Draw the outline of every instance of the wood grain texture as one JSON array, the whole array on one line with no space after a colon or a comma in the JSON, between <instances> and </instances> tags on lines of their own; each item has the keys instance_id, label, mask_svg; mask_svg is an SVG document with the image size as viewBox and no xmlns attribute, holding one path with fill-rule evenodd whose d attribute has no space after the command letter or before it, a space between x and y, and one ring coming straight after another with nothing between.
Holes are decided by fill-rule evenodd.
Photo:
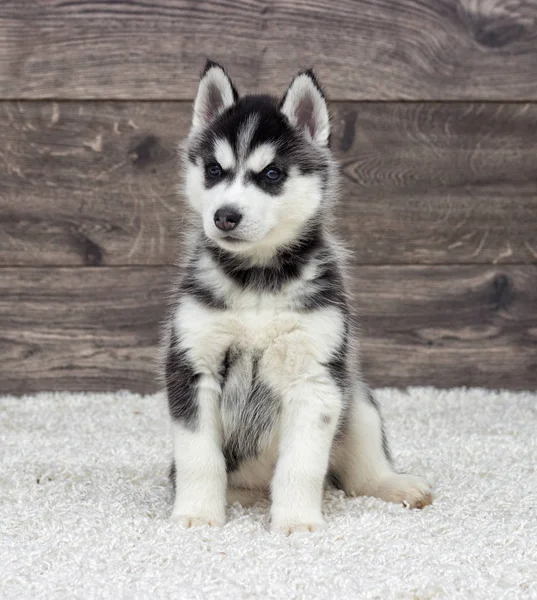
<instances>
[{"instance_id":1,"label":"wood grain texture","mask_svg":"<svg viewBox=\"0 0 537 600\"><path fill-rule=\"evenodd\" d=\"M486 267L487 266L356 266L351 270L356 306L361 316L363 370L373 386L435 385L440 387L481 386L492 388L531 389L537 387L537 266ZM0 393L22 393L40 390L103 390L127 388L145 392L157 389L155 363L159 324L166 311L166 299L174 269L169 267L0 269Z\"/></svg>"},{"instance_id":2,"label":"wood grain texture","mask_svg":"<svg viewBox=\"0 0 537 600\"><path fill-rule=\"evenodd\" d=\"M342 165L342 195L338 212L341 232L353 250L358 264L537 263L537 104L415 103L333 103L333 121L333 147ZM179 178L176 145L188 132L191 107L189 103L149 102L5 102L0 104L0 265L165 265L174 262L184 209L175 191Z\"/></svg>"},{"instance_id":3,"label":"wood grain texture","mask_svg":"<svg viewBox=\"0 0 537 600\"><path fill-rule=\"evenodd\" d=\"M164 316L170 272L164 268L59 268L55 269L0 269L0 353L4 359L0 362L0 393L23 393L42 390L80 390L130 389L146 392L156 389L156 349L159 337L159 324Z\"/></svg>"},{"instance_id":4,"label":"wood grain texture","mask_svg":"<svg viewBox=\"0 0 537 600\"><path fill-rule=\"evenodd\" d=\"M357 267L352 272L357 307L363 334L362 355L365 375L377 386L433 385L442 388L461 386L475 386L496 389L537 389L537 266L512 266L493 268L481 266L409 266L405 267Z\"/></svg>"},{"instance_id":5,"label":"wood grain texture","mask_svg":"<svg viewBox=\"0 0 537 600\"><path fill-rule=\"evenodd\" d=\"M218 2L181 0L51 0L43 3L32 0L3 0L0 6L0 97L10 98L192 99L199 71L207 54L227 65L241 89L283 92L293 72L313 63L334 99L347 100L376 99L467 99L524 100L537 99L537 4L532 0L340 0L331 3L324 0L222 0Z\"/></svg>"},{"instance_id":6,"label":"wood grain texture","mask_svg":"<svg viewBox=\"0 0 537 600\"><path fill-rule=\"evenodd\" d=\"M187 105L111 103L21 103L0 104L0 211L0 263L6 265L87 265L156 264L171 263L176 253L176 240L181 218L181 207L176 189L179 180L176 144L187 131L190 113Z\"/></svg>"}]
</instances>

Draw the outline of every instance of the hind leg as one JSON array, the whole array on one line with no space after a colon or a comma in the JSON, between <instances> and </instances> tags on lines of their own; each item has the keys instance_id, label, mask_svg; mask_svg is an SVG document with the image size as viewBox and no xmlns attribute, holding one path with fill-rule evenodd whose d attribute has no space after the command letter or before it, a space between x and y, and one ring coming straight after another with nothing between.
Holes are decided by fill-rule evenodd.
<instances>
[{"instance_id":1,"label":"hind leg","mask_svg":"<svg viewBox=\"0 0 537 600\"><path fill-rule=\"evenodd\" d=\"M432 490L426 481L416 476L396 473L393 468L384 432L379 408L366 386L361 384L356 386L356 390L342 437L335 445L331 463L331 467L345 493L352 496L361 495L375 496L389 502L408 504L412 508L422 508L432 502Z\"/></svg>"}]
</instances>

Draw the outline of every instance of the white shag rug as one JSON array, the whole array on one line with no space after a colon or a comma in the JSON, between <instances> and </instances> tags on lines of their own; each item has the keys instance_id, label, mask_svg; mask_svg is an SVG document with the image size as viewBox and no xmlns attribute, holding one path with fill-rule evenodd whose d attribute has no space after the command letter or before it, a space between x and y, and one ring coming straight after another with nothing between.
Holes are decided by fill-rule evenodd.
<instances>
[{"instance_id":1,"label":"white shag rug","mask_svg":"<svg viewBox=\"0 0 537 600\"><path fill-rule=\"evenodd\" d=\"M492 392L478 389L441 391L417 387L406 391L378 390L398 467L427 476L435 484L436 503L420 512L370 498L347 499L339 492L328 493L323 507L329 526L323 531L286 537L269 532L267 503L246 510L236 504L228 510L228 522L223 528L182 530L167 520L172 505L167 473L172 449L164 396L141 396L130 393L88 394L46 393L20 398L0 397L0 595L1 599L131 598L218 599L447 598L473 599L537 598L537 393Z\"/></svg>"}]
</instances>

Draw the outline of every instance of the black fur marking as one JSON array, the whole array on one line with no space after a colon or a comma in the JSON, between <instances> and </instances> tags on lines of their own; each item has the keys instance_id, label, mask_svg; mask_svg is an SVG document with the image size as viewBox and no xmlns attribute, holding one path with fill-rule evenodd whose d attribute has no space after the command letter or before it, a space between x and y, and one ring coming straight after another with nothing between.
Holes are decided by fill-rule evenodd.
<instances>
[{"instance_id":1,"label":"black fur marking","mask_svg":"<svg viewBox=\"0 0 537 600\"><path fill-rule=\"evenodd\" d=\"M270 264L265 266L251 265L235 255L220 248L212 242L208 242L208 248L214 260L227 276L240 286L260 291L277 292L286 284L292 280L300 277L303 269L317 249L322 246L322 239L320 229L317 225L307 229L294 245L284 248L277 252Z\"/></svg>"},{"instance_id":2,"label":"black fur marking","mask_svg":"<svg viewBox=\"0 0 537 600\"><path fill-rule=\"evenodd\" d=\"M349 352L348 345L349 328L348 319L345 318L345 327L343 336L339 347L335 352L332 358L326 365L328 368L331 376L340 389L345 389L349 385L350 377L348 366L348 356Z\"/></svg>"},{"instance_id":3,"label":"black fur marking","mask_svg":"<svg viewBox=\"0 0 537 600\"><path fill-rule=\"evenodd\" d=\"M345 438L348 433L349 423L349 414L348 409L344 409L340 414L340 416L334 436L334 441L339 442Z\"/></svg>"},{"instance_id":4,"label":"black fur marking","mask_svg":"<svg viewBox=\"0 0 537 600\"><path fill-rule=\"evenodd\" d=\"M187 295L193 297L200 303L206 307L214 309L223 310L227 308L225 301L214 294L212 290L205 286L196 278L193 266L190 265L181 283L180 290L181 294Z\"/></svg>"},{"instance_id":5,"label":"black fur marking","mask_svg":"<svg viewBox=\"0 0 537 600\"><path fill-rule=\"evenodd\" d=\"M219 117L211 128L214 140L221 138L229 142L237 157L238 152L240 135L252 117L257 116L257 126L250 141L247 151L249 153L262 143L269 142L276 143L281 134L292 134L292 130L286 125L284 116L277 109L275 100L267 95L247 95L242 98Z\"/></svg>"},{"instance_id":6,"label":"black fur marking","mask_svg":"<svg viewBox=\"0 0 537 600\"><path fill-rule=\"evenodd\" d=\"M233 353L231 348L228 348L225 355L219 371L222 386L224 385L227 379L229 374L229 370L232 362Z\"/></svg>"},{"instance_id":7,"label":"black fur marking","mask_svg":"<svg viewBox=\"0 0 537 600\"><path fill-rule=\"evenodd\" d=\"M210 69L214 67L218 68L224 71L224 67L217 62L207 57L204 67L201 73L200 77L203 78Z\"/></svg>"},{"instance_id":8,"label":"black fur marking","mask_svg":"<svg viewBox=\"0 0 537 600\"><path fill-rule=\"evenodd\" d=\"M175 332L172 332L166 360L165 371L165 376L168 400L169 411L173 420L177 420L182 422L188 427L193 428L196 426L198 411L196 396L199 376L193 369L185 350L179 348Z\"/></svg>"},{"instance_id":9,"label":"black fur marking","mask_svg":"<svg viewBox=\"0 0 537 600\"><path fill-rule=\"evenodd\" d=\"M315 310L329 306L336 306L342 308L346 314L348 310L344 281L340 271L335 261L331 260L326 261L322 260L320 269L316 277L310 281L310 285L306 294L301 300L299 309L305 311L310 311ZM322 252L319 256L322 258Z\"/></svg>"},{"instance_id":10,"label":"black fur marking","mask_svg":"<svg viewBox=\"0 0 537 600\"><path fill-rule=\"evenodd\" d=\"M223 409L227 411L239 412L237 427L225 441L223 450L227 472L229 473L237 470L242 462L258 455L260 437L272 428L275 419L279 408L279 403L271 389L258 378L258 357L253 357L252 362L252 379L245 399L241 396L244 391L239 388L232 389L224 387L222 398ZM232 380L234 363L232 359L228 381ZM236 361L241 355L237 353L234 357ZM240 370L242 365L237 365Z\"/></svg>"},{"instance_id":11,"label":"black fur marking","mask_svg":"<svg viewBox=\"0 0 537 600\"><path fill-rule=\"evenodd\" d=\"M327 483L331 486L337 489L342 490L344 489L340 478L337 472L333 470L329 470L327 474Z\"/></svg>"},{"instance_id":12,"label":"black fur marking","mask_svg":"<svg viewBox=\"0 0 537 600\"><path fill-rule=\"evenodd\" d=\"M381 421L382 444L384 453L389 463L393 465L393 462L388 442L384 424L379 404L376 400L371 391L368 391L368 398L369 402L373 405L379 414Z\"/></svg>"},{"instance_id":13,"label":"black fur marking","mask_svg":"<svg viewBox=\"0 0 537 600\"><path fill-rule=\"evenodd\" d=\"M240 464L244 459L245 457L240 455L238 448L232 442L224 447L224 454L226 469L226 473L231 473L238 470Z\"/></svg>"}]
</instances>

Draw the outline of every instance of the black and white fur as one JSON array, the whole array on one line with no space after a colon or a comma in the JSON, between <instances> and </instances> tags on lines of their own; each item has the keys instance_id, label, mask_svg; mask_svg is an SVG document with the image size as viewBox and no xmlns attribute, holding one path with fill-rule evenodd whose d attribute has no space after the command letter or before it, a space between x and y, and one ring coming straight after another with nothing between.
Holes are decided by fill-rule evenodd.
<instances>
[{"instance_id":1,"label":"black and white fur","mask_svg":"<svg viewBox=\"0 0 537 600\"><path fill-rule=\"evenodd\" d=\"M360 373L345 281L344 253L331 230L331 211L336 191L337 168L329 148L330 120L324 95L312 71L299 72L280 101L265 95L240 97L223 68L209 60L202 76L194 108L191 132L185 146L185 193L195 216L189 224L189 256L176 291L166 338L165 378L172 424L174 459L171 475L176 490L172 518L184 526L224 524L226 500L271 492L272 529L286 533L316 529L324 524L321 505L324 484L334 483L350 495L370 495L419 508L431 502L431 489L422 478L394 472L378 407Z\"/></svg>"}]
</instances>

